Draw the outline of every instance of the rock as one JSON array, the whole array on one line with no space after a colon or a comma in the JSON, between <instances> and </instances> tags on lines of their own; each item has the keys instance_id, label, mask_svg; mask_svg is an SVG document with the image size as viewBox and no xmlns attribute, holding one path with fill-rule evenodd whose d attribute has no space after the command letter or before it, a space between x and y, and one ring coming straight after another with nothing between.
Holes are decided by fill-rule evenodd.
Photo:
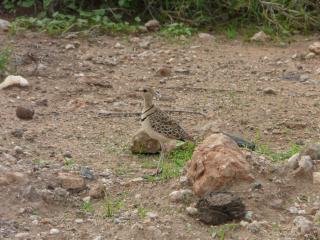
<instances>
[{"instance_id":1,"label":"rock","mask_svg":"<svg viewBox=\"0 0 320 240\"><path fill-rule=\"evenodd\" d=\"M124 47L121 43L117 42L115 45L115 48L119 49L123 49Z\"/></svg>"},{"instance_id":2,"label":"rock","mask_svg":"<svg viewBox=\"0 0 320 240\"><path fill-rule=\"evenodd\" d=\"M281 210L284 208L284 201L281 199L273 199L272 201L271 199L270 206L271 208Z\"/></svg>"},{"instance_id":3,"label":"rock","mask_svg":"<svg viewBox=\"0 0 320 240\"><path fill-rule=\"evenodd\" d=\"M313 231L314 225L311 221L306 218L302 216L297 216L293 221L294 227L293 232L300 236L310 233Z\"/></svg>"},{"instance_id":4,"label":"rock","mask_svg":"<svg viewBox=\"0 0 320 240\"><path fill-rule=\"evenodd\" d=\"M190 207L192 206L188 207L187 206L186 210L189 215L193 216L198 214L198 209L194 207Z\"/></svg>"},{"instance_id":5,"label":"rock","mask_svg":"<svg viewBox=\"0 0 320 240\"><path fill-rule=\"evenodd\" d=\"M13 150L15 155L19 155L24 154L24 152L22 148L23 147L17 146L15 146Z\"/></svg>"},{"instance_id":6,"label":"rock","mask_svg":"<svg viewBox=\"0 0 320 240\"><path fill-rule=\"evenodd\" d=\"M306 155L311 157L312 160L320 160L320 144L311 144L307 145L305 149L302 151L302 155Z\"/></svg>"},{"instance_id":7,"label":"rock","mask_svg":"<svg viewBox=\"0 0 320 240\"><path fill-rule=\"evenodd\" d=\"M309 51L314 53L318 55L320 54L320 42L316 42L312 43L309 47Z\"/></svg>"},{"instance_id":8,"label":"rock","mask_svg":"<svg viewBox=\"0 0 320 240\"><path fill-rule=\"evenodd\" d=\"M208 192L197 202L196 207L199 213L198 216L201 221L207 224L216 225L223 224L236 219L242 219L245 215L245 206L242 202L240 198L228 192Z\"/></svg>"},{"instance_id":9,"label":"rock","mask_svg":"<svg viewBox=\"0 0 320 240\"><path fill-rule=\"evenodd\" d=\"M171 73L171 69L167 67L162 67L158 69L156 73L156 75L160 76L165 77L169 76Z\"/></svg>"},{"instance_id":10,"label":"rock","mask_svg":"<svg viewBox=\"0 0 320 240\"><path fill-rule=\"evenodd\" d=\"M242 182L252 181L253 177L250 173L250 166L246 160L245 156L241 150L233 140L223 134L213 134L205 139L203 143L196 147L191 160L188 162L187 169L187 176L189 180L193 185L193 190L197 196L202 196L207 192L216 191L231 185L235 182L239 183Z\"/></svg>"},{"instance_id":11,"label":"rock","mask_svg":"<svg viewBox=\"0 0 320 240\"><path fill-rule=\"evenodd\" d=\"M158 217L157 213L151 212L147 212L146 215L149 219L153 220L157 218Z\"/></svg>"},{"instance_id":12,"label":"rock","mask_svg":"<svg viewBox=\"0 0 320 240\"><path fill-rule=\"evenodd\" d=\"M257 221L253 221L253 222L248 224L247 227L248 230L253 233L258 233L260 231L261 227L261 223Z\"/></svg>"},{"instance_id":13,"label":"rock","mask_svg":"<svg viewBox=\"0 0 320 240\"><path fill-rule=\"evenodd\" d=\"M0 30L4 32L7 32L8 31L10 26L10 22L6 20L2 19L0 19Z\"/></svg>"},{"instance_id":14,"label":"rock","mask_svg":"<svg viewBox=\"0 0 320 240\"><path fill-rule=\"evenodd\" d=\"M75 223L80 224L84 223L84 220L82 219L75 219Z\"/></svg>"},{"instance_id":15,"label":"rock","mask_svg":"<svg viewBox=\"0 0 320 240\"><path fill-rule=\"evenodd\" d=\"M5 79L0 85L0 90L3 89L14 86L24 87L28 87L30 85L28 81L24 78L20 76L10 75L5 78Z\"/></svg>"},{"instance_id":16,"label":"rock","mask_svg":"<svg viewBox=\"0 0 320 240\"><path fill-rule=\"evenodd\" d=\"M302 156L300 160L299 161L299 168L300 166L303 170L304 169L305 172L309 172L312 171L313 167L313 162L310 156Z\"/></svg>"},{"instance_id":17,"label":"rock","mask_svg":"<svg viewBox=\"0 0 320 240\"><path fill-rule=\"evenodd\" d=\"M34 110L31 107L27 106L18 106L16 109L16 116L21 119L25 120L29 120L33 119L34 114Z\"/></svg>"},{"instance_id":18,"label":"rock","mask_svg":"<svg viewBox=\"0 0 320 240\"><path fill-rule=\"evenodd\" d=\"M56 235L60 233L60 230L55 228L52 228L49 233L51 235Z\"/></svg>"},{"instance_id":19,"label":"rock","mask_svg":"<svg viewBox=\"0 0 320 240\"><path fill-rule=\"evenodd\" d=\"M173 191L169 196L171 201L176 202L187 200L188 198L192 197L193 193L192 190L188 189L181 189L183 190Z\"/></svg>"},{"instance_id":20,"label":"rock","mask_svg":"<svg viewBox=\"0 0 320 240\"><path fill-rule=\"evenodd\" d=\"M298 168L299 166L300 153L297 153L295 154L289 158L287 164L290 169L294 170Z\"/></svg>"},{"instance_id":21,"label":"rock","mask_svg":"<svg viewBox=\"0 0 320 240\"><path fill-rule=\"evenodd\" d=\"M149 48L151 43L149 42L151 41L146 41L148 40L140 42L139 43L138 45L140 48L147 49Z\"/></svg>"},{"instance_id":22,"label":"rock","mask_svg":"<svg viewBox=\"0 0 320 240\"><path fill-rule=\"evenodd\" d=\"M187 177L188 176L181 176L179 180L179 183L183 186L190 185L189 181Z\"/></svg>"},{"instance_id":23,"label":"rock","mask_svg":"<svg viewBox=\"0 0 320 240\"><path fill-rule=\"evenodd\" d=\"M205 138L215 133L220 133L221 131L221 125L223 124L217 121L212 121L214 122L210 122L201 127L200 132L201 137L204 138Z\"/></svg>"},{"instance_id":24,"label":"rock","mask_svg":"<svg viewBox=\"0 0 320 240\"><path fill-rule=\"evenodd\" d=\"M28 180L27 176L25 174L18 172L9 172L0 178L0 186L14 183L21 184L27 182Z\"/></svg>"},{"instance_id":25,"label":"rock","mask_svg":"<svg viewBox=\"0 0 320 240\"><path fill-rule=\"evenodd\" d=\"M264 31L260 31L260 32L254 34L250 39L251 41L266 42L271 40L271 37L263 32Z\"/></svg>"},{"instance_id":26,"label":"rock","mask_svg":"<svg viewBox=\"0 0 320 240\"><path fill-rule=\"evenodd\" d=\"M28 232L20 232L22 233L17 233L15 236L16 239L29 239L30 237L30 233Z\"/></svg>"},{"instance_id":27,"label":"rock","mask_svg":"<svg viewBox=\"0 0 320 240\"><path fill-rule=\"evenodd\" d=\"M74 44L67 44L65 47L66 51L67 50L75 49L76 48Z\"/></svg>"},{"instance_id":28,"label":"rock","mask_svg":"<svg viewBox=\"0 0 320 240\"><path fill-rule=\"evenodd\" d=\"M131 147L131 152L136 154L141 153L156 153L160 151L161 149L160 143L156 140L149 137L149 135L143 130L141 129L134 135L133 140L133 144Z\"/></svg>"},{"instance_id":29,"label":"rock","mask_svg":"<svg viewBox=\"0 0 320 240\"><path fill-rule=\"evenodd\" d=\"M103 240L103 237L101 235L99 235L97 236L92 240Z\"/></svg>"},{"instance_id":30,"label":"rock","mask_svg":"<svg viewBox=\"0 0 320 240\"><path fill-rule=\"evenodd\" d=\"M22 138L25 131L24 129L16 129L12 131L11 130L11 135L12 135L17 138Z\"/></svg>"},{"instance_id":31,"label":"rock","mask_svg":"<svg viewBox=\"0 0 320 240\"><path fill-rule=\"evenodd\" d=\"M320 172L313 172L313 184L320 184Z\"/></svg>"},{"instance_id":32,"label":"rock","mask_svg":"<svg viewBox=\"0 0 320 240\"><path fill-rule=\"evenodd\" d=\"M259 190L263 188L262 183L258 181L254 182L252 186L252 190Z\"/></svg>"},{"instance_id":33,"label":"rock","mask_svg":"<svg viewBox=\"0 0 320 240\"><path fill-rule=\"evenodd\" d=\"M269 87L268 87L264 89L263 92L264 94L269 95L276 95L277 94L275 90Z\"/></svg>"},{"instance_id":34,"label":"rock","mask_svg":"<svg viewBox=\"0 0 320 240\"><path fill-rule=\"evenodd\" d=\"M317 55L315 53L311 52L309 53L305 56L305 59L311 59L315 57Z\"/></svg>"},{"instance_id":35,"label":"rock","mask_svg":"<svg viewBox=\"0 0 320 240\"><path fill-rule=\"evenodd\" d=\"M83 178L79 176L73 175L69 173L58 173L58 180L62 187L68 190L80 191L86 188L85 182Z\"/></svg>"},{"instance_id":36,"label":"rock","mask_svg":"<svg viewBox=\"0 0 320 240\"><path fill-rule=\"evenodd\" d=\"M154 19L152 20L150 20L146 23L145 24L146 29L149 31L158 31L160 29L160 25L159 21L158 21Z\"/></svg>"},{"instance_id":37,"label":"rock","mask_svg":"<svg viewBox=\"0 0 320 240\"><path fill-rule=\"evenodd\" d=\"M94 175L93 171L88 167L82 166L81 165L80 172L81 176L87 179L93 180L95 178Z\"/></svg>"},{"instance_id":38,"label":"rock","mask_svg":"<svg viewBox=\"0 0 320 240\"><path fill-rule=\"evenodd\" d=\"M300 82L304 82L310 79L309 75L307 74L302 74L301 76L300 74L299 80Z\"/></svg>"},{"instance_id":39,"label":"rock","mask_svg":"<svg viewBox=\"0 0 320 240\"><path fill-rule=\"evenodd\" d=\"M99 182L90 187L89 195L91 198L98 199L103 198L105 195L106 189L104 185L101 183Z\"/></svg>"},{"instance_id":40,"label":"rock","mask_svg":"<svg viewBox=\"0 0 320 240\"><path fill-rule=\"evenodd\" d=\"M215 40L215 37L212 35L208 33L200 33L199 32L198 37L203 40L208 40L212 41Z\"/></svg>"},{"instance_id":41,"label":"rock","mask_svg":"<svg viewBox=\"0 0 320 240\"><path fill-rule=\"evenodd\" d=\"M299 213L299 209L298 208L293 206L294 207L289 207L288 209L289 213L294 214L298 214Z\"/></svg>"},{"instance_id":42,"label":"rock","mask_svg":"<svg viewBox=\"0 0 320 240\"><path fill-rule=\"evenodd\" d=\"M37 191L36 188L31 185L27 186L24 190L23 188L22 197L25 198L27 200L32 202L37 201L40 199L40 196Z\"/></svg>"}]
</instances>

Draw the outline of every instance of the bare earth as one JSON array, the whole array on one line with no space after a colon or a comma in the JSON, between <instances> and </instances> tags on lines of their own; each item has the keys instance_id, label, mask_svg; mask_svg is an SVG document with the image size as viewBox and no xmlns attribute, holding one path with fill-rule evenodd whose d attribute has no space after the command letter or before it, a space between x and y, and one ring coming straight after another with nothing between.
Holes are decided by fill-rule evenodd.
<instances>
[{"instance_id":1,"label":"bare earth","mask_svg":"<svg viewBox=\"0 0 320 240\"><path fill-rule=\"evenodd\" d=\"M16 36L0 35L0 47L10 47L13 51L17 66L17 73L30 81L32 87L25 89L15 88L0 90L1 109L0 116L0 152L16 156L11 158L4 154L0 155L0 174L10 171L25 173L24 180L0 187L0 239L15 239L17 233L27 233L25 239L211 239L210 227L186 214L185 208L195 201L183 203L171 203L168 196L174 190L182 188L178 179L161 182L149 182L138 178L151 171L144 165L158 157L135 156L130 153L131 138L139 128L139 117L104 117L103 112L140 112L142 107L141 97L134 90L146 84L156 87L163 96L156 104L163 109L183 110L204 113L207 117L198 114L182 113L173 113L172 117L180 121L182 126L200 140L202 126L214 121L222 130L239 135L250 140L261 137L260 142L270 145L274 150L285 150L291 143L304 144L320 140L320 56L304 60L299 56L308 52L308 46L319 37L299 37L289 45L281 47L271 43L263 45L218 37L215 41L194 37L183 44L179 41L168 41L155 35L114 37L104 36L95 38L57 39L36 33L26 33ZM250 191L241 195L249 210L253 212L252 220L266 221L256 232L241 226L232 231L227 231L225 239L300 239L291 230L294 217L287 209L294 206L306 211L305 215L311 216L310 212L319 200L320 188L309 180L281 181L281 171L268 160L253 153L252 162L259 162L258 166L253 166L254 174L264 187L261 191ZM81 208L82 200L89 192L84 191L49 201L37 196L37 192L51 191L56 173L64 171L79 171L79 166L87 166L93 170L96 177L93 181L87 180L88 186L101 180L106 187L107 198L92 200L93 212L86 212ZM35 109L35 118L27 122L17 118L15 112L16 106L28 104ZM120 203L114 207L115 213L110 217L105 217L105 205L107 200ZM33 72L35 64L26 56L31 52L41 63L37 72ZM161 76L156 72L163 67L171 68L170 76ZM139 42L150 41L149 49L139 48ZM15 146L20 146L24 153L18 155L12 152ZM271 207L270 203L277 198L281 202L280 206ZM72 156L72 162L66 167L65 154ZM29 185L34 186L35 192L25 193ZM13 136L16 130L24 132L22 137ZM265 165L267 175L257 171ZM272 88L275 94L265 93L266 88ZM54 228L60 231L56 234L48 233ZM76 48L66 49L67 44L72 44ZM157 215L150 218L149 211ZM115 47L119 41L121 47Z\"/></svg>"}]
</instances>

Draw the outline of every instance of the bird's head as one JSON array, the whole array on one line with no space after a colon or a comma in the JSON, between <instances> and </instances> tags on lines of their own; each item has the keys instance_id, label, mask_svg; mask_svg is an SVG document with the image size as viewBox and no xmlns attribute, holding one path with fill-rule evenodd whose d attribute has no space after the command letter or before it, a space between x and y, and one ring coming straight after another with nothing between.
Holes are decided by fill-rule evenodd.
<instances>
[{"instance_id":1,"label":"bird's head","mask_svg":"<svg viewBox=\"0 0 320 240\"><path fill-rule=\"evenodd\" d=\"M152 88L148 86L147 86L140 88L138 91L142 93L142 98L143 96L144 100L148 101L152 101L154 97L155 98L156 98L160 96L159 92L156 91Z\"/></svg>"}]
</instances>

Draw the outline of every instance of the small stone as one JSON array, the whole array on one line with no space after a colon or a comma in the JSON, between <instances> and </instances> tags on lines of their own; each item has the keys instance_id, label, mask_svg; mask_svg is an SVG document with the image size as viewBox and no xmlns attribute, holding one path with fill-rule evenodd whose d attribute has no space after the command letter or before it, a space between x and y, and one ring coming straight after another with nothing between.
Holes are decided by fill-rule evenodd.
<instances>
[{"instance_id":1,"label":"small stone","mask_svg":"<svg viewBox=\"0 0 320 240\"><path fill-rule=\"evenodd\" d=\"M11 134L12 135L17 138L22 138L25 131L24 129L16 129L12 131Z\"/></svg>"},{"instance_id":2,"label":"small stone","mask_svg":"<svg viewBox=\"0 0 320 240\"><path fill-rule=\"evenodd\" d=\"M22 148L22 147L19 146L15 146L13 150L14 150L15 154L18 155L25 153L24 152Z\"/></svg>"},{"instance_id":3,"label":"small stone","mask_svg":"<svg viewBox=\"0 0 320 240\"><path fill-rule=\"evenodd\" d=\"M310 79L308 78L310 78L308 74L304 74L300 75L299 81L301 82L305 82L306 81Z\"/></svg>"},{"instance_id":4,"label":"small stone","mask_svg":"<svg viewBox=\"0 0 320 240\"><path fill-rule=\"evenodd\" d=\"M95 178L94 175L93 171L88 167L82 166L81 165L80 173L82 177L92 180Z\"/></svg>"},{"instance_id":5,"label":"small stone","mask_svg":"<svg viewBox=\"0 0 320 240\"><path fill-rule=\"evenodd\" d=\"M89 203L91 201L91 197L89 196L85 197L81 200L84 202Z\"/></svg>"},{"instance_id":6,"label":"small stone","mask_svg":"<svg viewBox=\"0 0 320 240\"><path fill-rule=\"evenodd\" d=\"M299 161L299 168L300 166L303 170L304 169L305 172L310 172L313 168L313 162L310 156L302 156L300 160Z\"/></svg>"},{"instance_id":7,"label":"small stone","mask_svg":"<svg viewBox=\"0 0 320 240\"><path fill-rule=\"evenodd\" d=\"M156 76L157 75L164 77L169 76L171 73L171 69L167 67L162 67L156 72Z\"/></svg>"},{"instance_id":8,"label":"small stone","mask_svg":"<svg viewBox=\"0 0 320 240\"><path fill-rule=\"evenodd\" d=\"M249 225L249 222L242 220L240 222L240 226L245 227Z\"/></svg>"},{"instance_id":9,"label":"small stone","mask_svg":"<svg viewBox=\"0 0 320 240\"><path fill-rule=\"evenodd\" d=\"M276 95L277 94L275 90L269 87L267 89L266 87L263 91L264 94L269 95Z\"/></svg>"},{"instance_id":10,"label":"small stone","mask_svg":"<svg viewBox=\"0 0 320 240\"><path fill-rule=\"evenodd\" d=\"M30 233L28 232L20 232L22 233L17 233L15 236L15 238L20 239L28 239L30 237Z\"/></svg>"},{"instance_id":11,"label":"small stone","mask_svg":"<svg viewBox=\"0 0 320 240\"><path fill-rule=\"evenodd\" d=\"M117 42L115 45L115 48L119 49L123 49L124 47L121 43Z\"/></svg>"},{"instance_id":12,"label":"small stone","mask_svg":"<svg viewBox=\"0 0 320 240\"><path fill-rule=\"evenodd\" d=\"M76 48L74 44L67 44L65 47L66 50L75 49Z\"/></svg>"},{"instance_id":13,"label":"small stone","mask_svg":"<svg viewBox=\"0 0 320 240\"><path fill-rule=\"evenodd\" d=\"M320 184L320 172L313 172L313 184Z\"/></svg>"},{"instance_id":14,"label":"small stone","mask_svg":"<svg viewBox=\"0 0 320 240\"><path fill-rule=\"evenodd\" d=\"M292 214L298 214L299 213L299 209L296 207L291 207L287 210Z\"/></svg>"},{"instance_id":15,"label":"small stone","mask_svg":"<svg viewBox=\"0 0 320 240\"><path fill-rule=\"evenodd\" d=\"M79 176L73 175L69 173L58 173L58 179L62 187L68 190L73 190L78 191L82 190L86 187L85 182L83 178Z\"/></svg>"},{"instance_id":16,"label":"small stone","mask_svg":"<svg viewBox=\"0 0 320 240\"><path fill-rule=\"evenodd\" d=\"M184 190L173 191L169 196L171 201L176 202L186 200L186 199L191 197L193 194L192 190L186 189L182 189Z\"/></svg>"},{"instance_id":17,"label":"small stone","mask_svg":"<svg viewBox=\"0 0 320 240\"><path fill-rule=\"evenodd\" d=\"M158 31L160 29L160 25L159 21L158 21L154 19L152 20L150 20L146 23L145 24L146 29L149 31Z\"/></svg>"},{"instance_id":18,"label":"small stone","mask_svg":"<svg viewBox=\"0 0 320 240\"><path fill-rule=\"evenodd\" d=\"M287 163L289 168L293 170L297 169L299 165L299 163L300 153L297 153L295 154L288 159L288 163Z\"/></svg>"},{"instance_id":19,"label":"small stone","mask_svg":"<svg viewBox=\"0 0 320 240\"><path fill-rule=\"evenodd\" d=\"M198 209L194 207L189 206L189 207L186 208L187 213L192 216L198 214Z\"/></svg>"},{"instance_id":20,"label":"small stone","mask_svg":"<svg viewBox=\"0 0 320 240\"><path fill-rule=\"evenodd\" d=\"M80 224L84 223L84 220L82 219L75 219L75 223Z\"/></svg>"},{"instance_id":21,"label":"small stone","mask_svg":"<svg viewBox=\"0 0 320 240\"><path fill-rule=\"evenodd\" d=\"M306 218L302 216L297 216L293 221L293 223L295 227L293 230L295 233L301 236L309 233L313 230L314 226L314 225L311 221Z\"/></svg>"},{"instance_id":22,"label":"small stone","mask_svg":"<svg viewBox=\"0 0 320 240\"><path fill-rule=\"evenodd\" d=\"M29 86L30 85L27 79L23 78L22 76L10 75L6 77L4 81L0 83L0 90L3 89L15 86L18 86L24 88Z\"/></svg>"},{"instance_id":23,"label":"small stone","mask_svg":"<svg viewBox=\"0 0 320 240\"><path fill-rule=\"evenodd\" d=\"M311 52L309 53L305 56L305 59L311 59L315 57L317 55L315 53Z\"/></svg>"},{"instance_id":24,"label":"small stone","mask_svg":"<svg viewBox=\"0 0 320 240\"><path fill-rule=\"evenodd\" d=\"M92 240L102 240L104 238L100 235L98 236L97 236Z\"/></svg>"},{"instance_id":25,"label":"small stone","mask_svg":"<svg viewBox=\"0 0 320 240\"><path fill-rule=\"evenodd\" d=\"M316 54L320 54L320 42L316 42L312 43L309 47L309 51L314 53Z\"/></svg>"},{"instance_id":26,"label":"small stone","mask_svg":"<svg viewBox=\"0 0 320 240\"><path fill-rule=\"evenodd\" d=\"M6 20L2 19L0 19L0 30L4 31L2 32L7 32L9 30L10 22Z\"/></svg>"},{"instance_id":27,"label":"small stone","mask_svg":"<svg viewBox=\"0 0 320 240\"><path fill-rule=\"evenodd\" d=\"M99 199L104 197L105 195L106 190L104 185L101 183L99 182L90 187L89 196L95 199Z\"/></svg>"},{"instance_id":28,"label":"small stone","mask_svg":"<svg viewBox=\"0 0 320 240\"><path fill-rule=\"evenodd\" d=\"M115 218L114 221L115 224L120 224L121 222L122 221L118 218Z\"/></svg>"},{"instance_id":29,"label":"small stone","mask_svg":"<svg viewBox=\"0 0 320 240\"><path fill-rule=\"evenodd\" d=\"M261 189L263 188L262 183L258 181L257 180L254 184L253 182L252 190L256 190Z\"/></svg>"},{"instance_id":30,"label":"small stone","mask_svg":"<svg viewBox=\"0 0 320 240\"><path fill-rule=\"evenodd\" d=\"M273 199L275 200L271 200L270 204L271 208L276 209L283 209L284 203L285 202L281 199Z\"/></svg>"},{"instance_id":31,"label":"small stone","mask_svg":"<svg viewBox=\"0 0 320 240\"><path fill-rule=\"evenodd\" d=\"M302 155L306 155L311 157L312 160L319 160L320 158L320 144L310 144L306 146L306 148L302 151Z\"/></svg>"},{"instance_id":32,"label":"small stone","mask_svg":"<svg viewBox=\"0 0 320 240\"><path fill-rule=\"evenodd\" d=\"M257 233L259 232L261 228L261 224L257 221L253 221L253 222L247 225L247 229L251 232L253 233Z\"/></svg>"},{"instance_id":33,"label":"small stone","mask_svg":"<svg viewBox=\"0 0 320 240\"><path fill-rule=\"evenodd\" d=\"M198 36L200 39L206 40L210 40L211 41L215 39L215 38L212 34L206 33L199 33Z\"/></svg>"},{"instance_id":34,"label":"small stone","mask_svg":"<svg viewBox=\"0 0 320 240\"><path fill-rule=\"evenodd\" d=\"M182 185L189 185L189 181L187 177L188 176L181 176L179 180L179 183Z\"/></svg>"},{"instance_id":35,"label":"small stone","mask_svg":"<svg viewBox=\"0 0 320 240\"><path fill-rule=\"evenodd\" d=\"M131 152L134 153L156 153L160 151L160 143L156 140L151 138L144 130L140 129L134 136L132 141Z\"/></svg>"},{"instance_id":36,"label":"small stone","mask_svg":"<svg viewBox=\"0 0 320 240\"><path fill-rule=\"evenodd\" d=\"M150 47L150 41L143 41L138 44L138 45L140 48L147 49Z\"/></svg>"},{"instance_id":37,"label":"small stone","mask_svg":"<svg viewBox=\"0 0 320 240\"><path fill-rule=\"evenodd\" d=\"M159 216L155 213L153 212L147 212L146 215L150 220L153 220L157 218Z\"/></svg>"},{"instance_id":38,"label":"small stone","mask_svg":"<svg viewBox=\"0 0 320 240\"><path fill-rule=\"evenodd\" d=\"M261 31L257 33L252 36L250 40L253 41L265 42L271 40L271 37L263 32L264 31Z\"/></svg>"},{"instance_id":39,"label":"small stone","mask_svg":"<svg viewBox=\"0 0 320 240\"><path fill-rule=\"evenodd\" d=\"M55 235L60 233L60 230L55 228L52 228L49 233L51 234L49 235Z\"/></svg>"},{"instance_id":40,"label":"small stone","mask_svg":"<svg viewBox=\"0 0 320 240\"><path fill-rule=\"evenodd\" d=\"M29 120L33 119L34 114L35 112L31 107L27 106L18 106L16 109L16 116L21 119L25 120Z\"/></svg>"}]
</instances>

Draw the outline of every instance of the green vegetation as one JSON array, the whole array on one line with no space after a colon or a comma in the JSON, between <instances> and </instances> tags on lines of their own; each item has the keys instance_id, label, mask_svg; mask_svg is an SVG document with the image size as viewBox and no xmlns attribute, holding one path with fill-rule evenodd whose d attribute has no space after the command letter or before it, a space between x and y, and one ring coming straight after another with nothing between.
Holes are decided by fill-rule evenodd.
<instances>
[{"instance_id":1,"label":"green vegetation","mask_svg":"<svg viewBox=\"0 0 320 240\"><path fill-rule=\"evenodd\" d=\"M13 30L30 29L45 31L51 34L55 34L68 31L97 30L110 33L120 31L130 32L139 29L135 26L152 18L160 20L167 27L161 32L172 35L191 35L194 28L204 28L210 30L221 28L230 38L234 38L239 30L243 28L262 29L268 33L286 35L297 31L304 32L320 29L320 5L318 0L274 0L270 1L254 0L250 1L242 0L229 0L223 1L201 0L167 0L163 1L157 0L112 0L108 1L96 0L79 1L73 0L4 0L1 5L6 11L14 13L27 12L37 18L19 18L13 25Z\"/></svg>"},{"instance_id":2,"label":"green vegetation","mask_svg":"<svg viewBox=\"0 0 320 240\"><path fill-rule=\"evenodd\" d=\"M112 199L109 197L108 196L105 200L103 207L103 213L104 217L109 218L113 217L118 214L119 214L120 210L124 208L125 205L123 200L119 199Z\"/></svg>"},{"instance_id":3,"label":"green vegetation","mask_svg":"<svg viewBox=\"0 0 320 240\"><path fill-rule=\"evenodd\" d=\"M90 201L88 202L83 202L80 207L81 211L83 211L85 213L91 213L95 210L94 209L91 202Z\"/></svg>"},{"instance_id":4,"label":"green vegetation","mask_svg":"<svg viewBox=\"0 0 320 240\"><path fill-rule=\"evenodd\" d=\"M8 49L0 49L0 76L5 74L5 72L7 69L8 63L10 59L11 51Z\"/></svg>"},{"instance_id":5,"label":"green vegetation","mask_svg":"<svg viewBox=\"0 0 320 240\"><path fill-rule=\"evenodd\" d=\"M180 176L185 165L187 161L191 159L195 146L194 144L190 143L185 143L173 151L172 150L166 159L161 163L162 173L156 176L149 176L147 179L150 181L167 180L176 177Z\"/></svg>"},{"instance_id":6,"label":"green vegetation","mask_svg":"<svg viewBox=\"0 0 320 240\"><path fill-rule=\"evenodd\" d=\"M74 159L65 157L64 160L64 167L69 169L73 167L76 163Z\"/></svg>"},{"instance_id":7,"label":"green vegetation","mask_svg":"<svg viewBox=\"0 0 320 240\"><path fill-rule=\"evenodd\" d=\"M140 206L138 208L138 214L142 220L143 219L146 217L146 212L148 212L144 209L146 208L144 208Z\"/></svg>"},{"instance_id":8,"label":"green vegetation","mask_svg":"<svg viewBox=\"0 0 320 240\"><path fill-rule=\"evenodd\" d=\"M218 226L211 226L210 230L210 234L213 239L216 238L218 238L220 240L225 240L226 231L227 232L231 232L238 228L241 225L232 223L231 224L227 224Z\"/></svg>"}]
</instances>

